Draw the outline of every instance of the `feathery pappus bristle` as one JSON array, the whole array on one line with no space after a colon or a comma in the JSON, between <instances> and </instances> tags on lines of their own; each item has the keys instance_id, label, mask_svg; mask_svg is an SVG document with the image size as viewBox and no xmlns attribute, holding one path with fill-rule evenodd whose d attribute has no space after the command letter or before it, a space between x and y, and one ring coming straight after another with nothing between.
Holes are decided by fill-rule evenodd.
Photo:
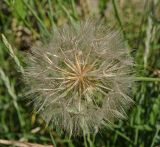
<instances>
[{"instance_id":1,"label":"feathery pappus bristle","mask_svg":"<svg viewBox=\"0 0 160 147\"><path fill-rule=\"evenodd\" d=\"M84 131L88 133L93 132L102 125L102 122L112 122L117 119L121 119L127 117L125 112L134 101L128 96L129 94L130 88L133 81L133 76L132 72L133 60L130 55L128 49L125 45L123 38L120 32L109 28L102 22L88 20L74 26L66 25L55 32L49 43L44 44L42 43L33 47L32 52L27 58L27 66L24 74L25 80L31 91L30 91L33 95L33 100L35 108L48 124L52 123L66 132L71 135L81 135Z\"/></svg>"}]
</instances>

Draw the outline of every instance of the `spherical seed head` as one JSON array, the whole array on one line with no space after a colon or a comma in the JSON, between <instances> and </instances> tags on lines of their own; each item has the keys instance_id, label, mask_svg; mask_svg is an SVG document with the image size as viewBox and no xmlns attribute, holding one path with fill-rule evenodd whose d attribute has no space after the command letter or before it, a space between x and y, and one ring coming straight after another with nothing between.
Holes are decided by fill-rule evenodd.
<instances>
[{"instance_id":1,"label":"spherical seed head","mask_svg":"<svg viewBox=\"0 0 160 147\"><path fill-rule=\"evenodd\" d=\"M94 131L101 126L104 122L111 122L118 118L118 119L127 117L125 111L133 101L128 95L130 86L132 82L132 68L133 62L125 45L120 32L109 29L102 23L93 21L86 21L74 26L75 27L67 25L55 32L52 38L48 44L40 44L32 48L32 53L29 57L27 62L28 66L25 70L25 78L27 83L30 87L31 91L34 95L33 99L35 107L47 123L52 123L71 135L79 135L83 133L83 131L88 132Z\"/></svg>"}]
</instances>

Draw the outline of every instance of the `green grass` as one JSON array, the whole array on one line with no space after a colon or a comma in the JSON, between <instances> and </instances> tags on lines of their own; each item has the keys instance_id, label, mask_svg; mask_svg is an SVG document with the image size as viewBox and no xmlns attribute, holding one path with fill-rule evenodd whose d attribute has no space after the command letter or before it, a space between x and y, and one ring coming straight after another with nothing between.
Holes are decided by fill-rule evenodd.
<instances>
[{"instance_id":1,"label":"green grass","mask_svg":"<svg viewBox=\"0 0 160 147\"><path fill-rule=\"evenodd\" d=\"M71 147L84 146L126 147L130 147L134 146L143 147L153 147L160 144L160 32L160 3L158 0L152 0L143 2L131 0L131 1L124 0L124 3L114 0L99 0L95 8L92 5L93 1L85 5L81 5L77 0L36 0L32 1L26 0L2 0L0 3L0 29L1 35L4 34L0 41L0 139L14 140L18 140L43 144L52 144L55 146L67 146ZM131 49L131 53L135 61L135 71L137 78L136 84L132 89L132 94L136 104L128 111L128 120L119 121L112 125L107 125L96 135L73 138L69 138L64 135L60 135L59 131L54 129L49 129L45 124L43 120L34 113L31 105L27 106L27 100L24 96L24 84L22 80L21 72L23 72L23 59L25 55L30 49L29 47L39 39L48 40L52 32L62 25L67 22L74 24L75 21L79 21L90 15L92 17L98 15L107 22L122 29L123 33L128 45ZM88 8L90 10L83 11ZM95 9L98 11L93 11Z\"/></svg>"}]
</instances>

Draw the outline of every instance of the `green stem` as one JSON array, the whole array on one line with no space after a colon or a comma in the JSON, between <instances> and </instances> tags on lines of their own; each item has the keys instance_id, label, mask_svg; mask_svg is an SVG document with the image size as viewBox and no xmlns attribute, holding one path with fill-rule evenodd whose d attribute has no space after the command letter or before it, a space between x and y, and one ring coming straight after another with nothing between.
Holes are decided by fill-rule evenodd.
<instances>
[{"instance_id":1,"label":"green stem","mask_svg":"<svg viewBox=\"0 0 160 147\"><path fill-rule=\"evenodd\" d=\"M52 144L55 146L53 147L57 147L55 140L52 135L52 132L50 130L49 133L51 138Z\"/></svg>"},{"instance_id":2,"label":"green stem","mask_svg":"<svg viewBox=\"0 0 160 147\"><path fill-rule=\"evenodd\" d=\"M158 137L158 134L160 130L160 128L157 128L157 129L152 141L151 146L152 147L154 146L156 138Z\"/></svg>"},{"instance_id":3,"label":"green stem","mask_svg":"<svg viewBox=\"0 0 160 147\"><path fill-rule=\"evenodd\" d=\"M52 28L52 30L53 32L56 28L56 26L54 22L53 15L53 10L51 0L48 0L49 8L49 14L48 12L50 20Z\"/></svg>"},{"instance_id":4,"label":"green stem","mask_svg":"<svg viewBox=\"0 0 160 147\"><path fill-rule=\"evenodd\" d=\"M35 10L34 12L34 9L30 6L29 2L28 4L25 0L23 0L23 2L32 13L37 20L40 24L44 32L49 36L50 36L50 34L47 29L44 23L37 14Z\"/></svg>"},{"instance_id":5,"label":"green stem","mask_svg":"<svg viewBox=\"0 0 160 147\"><path fill-rule=\"evenodd\" d=\"M136 77L135 79L136 81L140 81L153 82L160 82L160 78L156 78L148 77Z\"/></svg>"},{"instance_id":6,"label":"green stem","mask_svg":"<svg viewBox=\"0 0 160 147\"><path fill-rule=\"evenodd\" d=\"M131 143L132 145L133 143L133 141L127 136L118 130L116 130L116 127L115 129L113 125L108 125L110 124L107 125L104 121L103 123L106 127L107 128L108 128L113 131L118 135L123 138L127 141Z\"/></svg>"},{"instance_id":7,"label":"green stem","mask_svg":"<svg viewBox=\"0 0 160 147\"><path fill-rule=\"evenodd\" d=\"M123 28L122 19L118 10L118 6L117 5L116 0L112 0L113 7L114 9L115 15L117 19L122 31L123 31L124 38L126 39L126 35Z\"/></svg>"}]
</instances>

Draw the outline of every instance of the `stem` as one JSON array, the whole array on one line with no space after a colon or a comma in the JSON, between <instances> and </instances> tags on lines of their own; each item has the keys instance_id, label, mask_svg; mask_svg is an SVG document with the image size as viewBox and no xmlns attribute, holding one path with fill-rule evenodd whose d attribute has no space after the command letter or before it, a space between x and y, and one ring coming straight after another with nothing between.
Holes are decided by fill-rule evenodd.
<instances>
[{"instance_id":1,"label":"stem","mask_svg":"<svg viewBox=\"0 0 160 147\"><path fill-rule=\"evenodd\" d=\"M26 142L18 141L8 140L0 139L0 144L7 145L11 145L23 147L28 147L26 146L31 147L45 147L43 146L48 147L54 147L51 145L43 145L35 143Z\"/></svg>"},{"instance_id":2,"label":"stem","mask_svg":"<svg viewBox=\"0 0 160 147\"><path fill-rule=\"evenodd\" d=\"M113 7L114 9L115 15L121 28L123 32L124 37L126 40L126 35L123 28L122 19L118 10L118 8L117 4L115 0L112 0Z\"/></svg>"},{"instance_id":3,"label":"stem","mask_svg":"<svg viewBox=\"0 0 160 147\"><path fill-rule=\"evenodd\" d=\"M155 141L158 136L158 134L160 130L160 128L157 128L157 129L152 141L151 146L152 147L154 146Z\"/></svg>"},{"instance_id":4,"label":"stem","mask_svg":"<svg viewBox=\"0 0 160 147\"><path fill-rule=\"evenodd\" d=\"M140 81L153 82L160 82L160 78L156 78L148 77L136 77L135 79L136 81Z\"/></svg>"},{"instance_id":5,"label":"stem","mask_svg":"<svg viewBox=\"0 0 160 147\"><path fill-rule=\"evenodd\" d=\"M23 2L31 12L37 20L41 26L44 32L49 36L50 36L50 34L47 29L44 23L37 14L35 10L31 7L29 3L28 3L24 0L23 1Z\"/></svg>"},{"instance_id":6,"label":"stem","mask_svg":"<svg viewBox=\"0 0 160 147\"><path fill-rule=\"evenodd\" d=\"M48 0L49 7L49 11L48 15L49 14L50 21L52 28L52 30L53 32L56 28L56 26L54 22L53 15L53 11L52 4L51 0Z\"/></svg>"},{"instance_id":7,"label":"stem","mask_svg":"<svg viewBox=\"0 0 160 147\"><path fill-rule=\"evenodd\" d=\"M51 138L52 144L55 146L53 147L57 147L55 140L52 135L51 131L50 130L49 133Z\"/></svg>"}]
</instances>

